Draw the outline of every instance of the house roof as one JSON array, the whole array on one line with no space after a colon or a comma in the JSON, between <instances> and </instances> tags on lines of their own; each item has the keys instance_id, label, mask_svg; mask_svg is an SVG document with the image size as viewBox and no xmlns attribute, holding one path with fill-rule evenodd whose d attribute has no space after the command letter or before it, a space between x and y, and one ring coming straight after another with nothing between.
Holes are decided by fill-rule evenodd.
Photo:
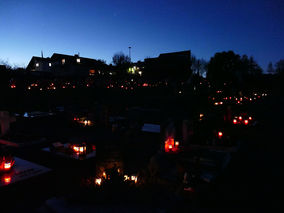
<instances>
[{"instance_id":1,"label":"house roof","mask_svg":"<svg viewBox=\"0 0 284 213\"><path fill-rule=\"evenodd\" d=\"M80 56L75 54L76 55L68 55L56 53L54 53L51 57L51 59L54 59L52 60L56 59L71 58L69 59L73 58L71 59L75 58L79 58L82 59L86 61L91 61L96 62L97 60L89 58L81 57Z\"/></svg>"},{"instance_id":2,"label":"house roof","mask_svg":"<svg viewBox=\"0 0 284 213\"><path fill-rule=\"evenodd\" d=\"M185 56L186 55L190 56L191 53L189 49L188 51L181 51L177 52L163 53L159 55L159 57L172 56L180 56L181 55Z\"/></svg>"},{"instance_id":3,"label":"house roof","mask_svg":"<svg viewBox=\"0 0 284 213\"><path fill-rule=\"evenodd\" d=\"M34 61L36 60L37 61L44 61L49 62L52 60L48 57L49 58L37 57L38 56L33 56L28 65L26 69L30 69L31 67L29 66L32 66Z\"/></svg>"}]
</instances>

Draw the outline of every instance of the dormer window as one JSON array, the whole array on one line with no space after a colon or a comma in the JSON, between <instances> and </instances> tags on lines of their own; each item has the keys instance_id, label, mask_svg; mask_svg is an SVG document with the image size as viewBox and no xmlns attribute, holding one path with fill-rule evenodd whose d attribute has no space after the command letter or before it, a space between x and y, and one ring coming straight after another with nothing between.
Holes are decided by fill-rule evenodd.
<instances>
[{"instance_id":1,"label":"dormer window","mask_svg":"<svg viewBox=\"0 0 284 213\"><path fill-rule=\"evenodd\" d=\"M34 64L37 66L35 67L39 67L39 63Z\"/></svg>"},{"instance_id":2,"label":"dormer window","mask_svg":"<svg viewBox=\"0 0 284 213\"><path fill-rule=\"evenodd\" d=\"M64 66L65 62L65 59L62 59L62 63Z\"/></svg>"},{"instance_id":3,"label":"dormer window","mask_svg":"<svg viewBox=\"0 0 284 213\"><path fill-rule=\"evenodd\" d=\"M50 68L52 65L51 63L48 64Z\"/></svg>"},{"instance_id":4,"label":"dormer window","mask_svg":"<svg viewBox=\"0 0 284 213\"><path fill-rule=\"evenodd\" d=\"M78 58L76 59L77 63L80 63L80 58Z\"/></svg>"}]
</instances>

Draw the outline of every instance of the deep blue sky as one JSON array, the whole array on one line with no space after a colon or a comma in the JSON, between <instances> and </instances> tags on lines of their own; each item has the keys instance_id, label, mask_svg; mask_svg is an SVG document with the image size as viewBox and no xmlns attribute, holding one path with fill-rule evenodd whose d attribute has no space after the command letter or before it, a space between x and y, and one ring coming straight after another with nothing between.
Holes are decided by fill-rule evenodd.
<instances>
[{"instance_id":1,"label":"deep blue sky","mask_svg":"<svg viewBox=\"0 0 284 213\"><path fill-rule=\"evenodd\" d=\"M284 57L284 0L146 0L142 1L130 0L6 0L0 0L0 59L7 61L13 65L26 66L32 56L39 56L42 49L45 57L51 56L53 52L68 54L73 54L80 52L80 56L106 60L110 64L114 53L122 51L128 55L128 46L132 46L132 61L142 60L146 57L155 57L164 52L178 51L190 49L197 57L207 59L219 51L232 50L240 54L252 55L265 70L269 61L275 62Z\"/></svg>"}]
</instances>

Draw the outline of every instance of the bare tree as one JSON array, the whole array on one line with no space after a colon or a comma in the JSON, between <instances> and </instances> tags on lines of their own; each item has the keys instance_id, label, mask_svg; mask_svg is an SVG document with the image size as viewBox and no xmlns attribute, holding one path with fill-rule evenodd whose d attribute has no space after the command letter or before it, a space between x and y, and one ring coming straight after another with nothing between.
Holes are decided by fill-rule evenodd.
<instances>
[{"instance_id":1,"label":"bare tree","mask_svg":"<svg viewBox=\"0 0 284 213\"><path fill-rule=\"evenodd\" d=\"M268 65L267 72L267 73L272 74L274 74L275 71L273 65L271 61Z\"/></svg>"},{"instance_id":2,"label":"bare tree","mask_svg":"<svg viewBox=\"0 0 284 213\"><path fill-rule=\"evenodd\" d=\"M121 52L114 54L113 59L112 57L113 63L116 66L128 65L131 63L130 57Z\"/></svg>"}]
</instances>

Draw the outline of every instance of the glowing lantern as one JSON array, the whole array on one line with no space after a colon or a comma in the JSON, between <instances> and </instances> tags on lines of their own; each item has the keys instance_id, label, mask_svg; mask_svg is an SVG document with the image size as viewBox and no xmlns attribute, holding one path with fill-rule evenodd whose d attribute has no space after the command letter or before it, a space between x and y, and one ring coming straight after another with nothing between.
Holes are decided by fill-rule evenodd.
<instances>
[{"instance_id":1,"label":"glowing lantern","mask_svg":"<svg viewBox=\"0 0 284 213\"><path fill-rule=\"evenodd\" d=\"M4 170L8 170L11 169L11 165L12 167L11 162L7 162L5 163L4 164Z\"/></svg>"},{"instance_id":2,"label":"glowing lantern","mask_svg":"<svg viewBox=\"0 0 284 213\"><path fill-rule=\"evenodd\" d=\"M102 176L106 179L106 172L103 172Z\"/></svg>"},{"instance_id":3,"label":"glowing lantern","mask_svg":"<svg viewBox=\"0 0 284 213\"><path fill-rule=\"evenodd\" d=\"M237 119L234 119L233 122L235 124L237 124Z\"/></svg>"},{"instance_id":4,"label":"glowing lantern","mask_svg":"<svg viewBox=\"0 0 284 213\"><path fill-rule=\"evenodd\" d=\"M77 145L73 146L73 149L75 153L80 154L85 154L86 152L86 146L85 145L79 146L75 146Z\"/></svg>"},{"instance_id":5,"label":"glowing lantern","mask_svg":"<svg viewBox=\"0 0 284 213\"><path fill-rule=\"evenodd\" d=\"M96 178L95 180L95 184L99 186L101 185L102 181L102 179L100 178Z\"/></svg>"},{"instance_id":6,"label":"glowing lantern","mask_svg":"<svg viewBox=\"0 0 284 213\"><path fill-rule=\"evenodd\" d=\"M177 140L176 143L172 137L169 137L165 142L165 152L178 152L179 150L179 143Z\"/></svg>"},{"instance_id":7,"label":"glowing lantern","mask_svg":"<svg viewBox=\"0 0 284 213\"><path fill-rule=\"evenodd\" d=\"M218 105L220 103L216 102L215 101L214 105Z\"/></svg>"},{"instance_id":8,"label":"glowing lantern","mask_svg":"<svg viewBox=\"0 0 284 213\"><path fill-rule=\"evenodd\" d=\"M249 120L252 120L252 117L249 117Z\"/></svg>"},{"instance_id":9,"label":"glowing lantern","mask_svg":"<svg viewBox=\"0 0 284 213\"><path fill-rule=\"evenodd\" d=\"M137 183L137 176L132 175L131 177L131 181L135 181L133 182Z\"/></svg>"},{"instance_id":10,"label":"glowing lantern","mask_svg":"<svg viewBox=\"0 0 284 213\"><path fill-rule=\"evenodd\" d=\"M221 139L223 135L223 134L220 130L218 133L218 137Z\"/></svg>"},{"instance_id":11,"label":"glowing lantern","mask_svg":"<svg viewBox=\"0 0 284 213\"><path fill-rule=\"evenodd\" d=\"M10 175L4 175L3 178L4 183L6 184L10 184L11 183L11 179L12 179Z\"/></svg>"},{"instance_id":12,"label":"glowing lantern","mask_svg":"<svg viewBox=\"0 0 284 213\"><path fill-rule=\"evenodd\" d=\"M242 116L239 116L239 120L242 120Z\"/></svg>"},{"instance_id":13,"label":"glowing lantern","mask_svg":"<svg viewBox=\"0 0 284 213\"><path fill-rule=\"evenodd\" d=\"M244 120L244 124L247 125L248 124L248 120Z\"/></svg>"}]
</instances>

